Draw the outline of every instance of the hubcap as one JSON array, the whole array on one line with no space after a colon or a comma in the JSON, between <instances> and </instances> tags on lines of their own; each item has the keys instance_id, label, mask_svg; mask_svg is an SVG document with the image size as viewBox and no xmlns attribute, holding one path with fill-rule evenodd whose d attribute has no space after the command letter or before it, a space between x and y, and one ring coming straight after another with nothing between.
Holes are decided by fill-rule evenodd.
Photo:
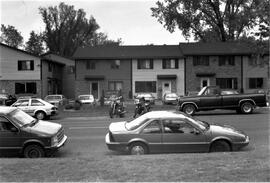
<instances>
[{"instance_id":1,"label":"hubcap","mask_svg":"<svg viewBox=\"0 0 270 183\"><path fill-rule=\"evenodd\" d=\"M186 111L187 114L192 114L194 110L192 107L188 106L185 111Z\"/></svg>"},{"instance_id":2,"label":"hubcap","mask_svg":"<svg viewBox=\"0 0 270 183\"><path fill-rule=\"evenodd\" d=\"M248 104L244 105L243 108L244 112L248 113L249 112L251 111L252 107Z\"/></svg>"},{"instance_id":3,"label":"hubcap","mask_svg":"<svg viewBox=\"0 0 270 183\"><path fill-rule=\"evenodd\" d=\"M37 116L38 119L43 119L44 117L43 113L38 113Z\"/></svg>"},{"instance_id":4,"label":"hubcap","mask_svg":"<svg viewBox=\"0 0 270 183\"><path fill-rule=\"evenodd\" d=\"M32 158L36 158L40 157L40 153L36 150L31 150L29 153L29 157Z\"/></svg>"},{"instance_id":5,"label":"hubcap","mask_svg":"<svg viewBox=\"0 0 270 183\"><path fill-rule=\"evenodd\" d=\"M144 148L141 146L134 146L131 150L131 154L134 155L139 155L144 154Z\"/></svg>"}]
</instances>

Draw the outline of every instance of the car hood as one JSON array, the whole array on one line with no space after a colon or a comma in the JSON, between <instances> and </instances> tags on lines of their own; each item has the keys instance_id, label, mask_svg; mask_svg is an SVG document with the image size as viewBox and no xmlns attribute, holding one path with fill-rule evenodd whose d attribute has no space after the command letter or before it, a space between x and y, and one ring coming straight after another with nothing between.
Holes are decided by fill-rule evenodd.
<instances>
[{"instance_id":1,"label":"car hood","mask_svg":"<svg viewBox=\"0 0 270 183\"><path fill-rule=\"evenodd\" d=\"M245 136L247 135L243 132L233 127L228 125L212 124L210 125L210 129L213 134L226 135L234 135L241 136Z\"/></svg>"},{"instance_id":2,"label":"car hood","mask_svg":"<svg viewBox=\"0 0 270 183\"><path fill-rule=\"evenodd\" d=\"M128 132L125 126L126 121L121 121L123 122L115 122L110 124L109 129L111 132L116 133L122 133L126 132L124 133Z\"/></svg>"},{"instance_id":3,"label":"car hood","mask_svg":"<svg viewBox=\"0 0 270 183\"><path fill-rule=\"evenodd\" d=\"M30 127L30 126L26 128L33 133L38 134L36 135L47 136L52 136L56 134L57 134L57 132L61 129L62 125L60 124L50 122L39 120L35 125Z\"/></svg>"}]
</instances>

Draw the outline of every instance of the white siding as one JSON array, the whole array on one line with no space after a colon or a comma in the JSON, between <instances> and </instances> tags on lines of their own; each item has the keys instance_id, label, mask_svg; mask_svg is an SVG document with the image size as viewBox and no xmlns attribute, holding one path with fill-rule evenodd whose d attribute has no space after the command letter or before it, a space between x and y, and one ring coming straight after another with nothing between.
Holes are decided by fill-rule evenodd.
<instances>
[{"instance_id":1,"label":"white siding","mask_svg":"<svg viewBox=\"0 0 270 183\"><path fill-rule=\"evenodd\" d=\"M0 80L40 80L40 73L41 65L40 58L18 51L0 45ZM34 70L32 71L18 71L18 60L34 60Z\"/></svg>"},{"instance_id":2,"label":"white siding","mask_svg":"<svg viewBox=\"0 0 270 183\"><path fill-rule=\"evenodd\" d=\"M184 59L179 59L179 62L178 69L163 69L162 66L162 59L159 59L153 60L153 69L137 69L137 61L138 60L134 59L132 61L132 77L133 95L135 95L135 81L158 81L157 76L158 75L177 75L176 82L176 84L177 94L184 95L185 90L185 86L184 81L185 81L184 74ZM157 93L153 93L153 94L157 99ZM157 90L158 93L158 87L156 90Z\"/></svg>"}]
</instances>

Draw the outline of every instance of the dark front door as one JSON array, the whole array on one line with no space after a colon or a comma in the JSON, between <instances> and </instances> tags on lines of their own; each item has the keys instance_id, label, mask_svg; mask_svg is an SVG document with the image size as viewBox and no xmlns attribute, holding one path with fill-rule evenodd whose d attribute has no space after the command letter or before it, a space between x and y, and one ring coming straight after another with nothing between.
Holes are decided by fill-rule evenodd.
<instances>
[{"instance_id":1,"label":"dark front door","mask_svg":"<svg viewBox=\"0 0 270 183\"><path fill-rule=\"evenodd\" d=\"M98 93L99 92L98 89L98 82L92 82L91 85L91 93L94 97L94 98L98 99L99 98Z\"/></svg>"},{"instance_id":2,"label":"dark front door","mask_svg":"<svg viewBox=\"0 0 270 183\"><path fill-rule=\"evenodd\" d=\"M203 93L204 94L200 96L199 108L204 109L202 108L207 108L211 109L212 108L214 109L221 106L222 98L218 92L220 92L215 88L209 88Z\"/></svg>"}]
</instances>

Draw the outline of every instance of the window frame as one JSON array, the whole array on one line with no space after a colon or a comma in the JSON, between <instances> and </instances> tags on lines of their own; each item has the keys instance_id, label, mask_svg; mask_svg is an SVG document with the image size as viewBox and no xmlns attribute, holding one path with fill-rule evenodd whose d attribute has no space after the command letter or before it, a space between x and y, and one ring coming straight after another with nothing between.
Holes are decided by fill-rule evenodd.
<instances>
[{"instance_id":1,"label":"window frame","mask_svg":"<svg viewBox=\"0 0 270 183\"><path fill-rule=\"evenodd\" d=\"M218 57L219 65L220 66L235 66L235 56L230 56L232 55L228 56L227 55L225 56L220 56Z\"/></svg>"},{"instance_id":2,"label":"window frame","mask_svg":"<svg viewBox=\"0 0 270 183\"><path fill-rule=\"evenodd\" d=\"M234 77L236 78L216 78L216 85L219 86L220 89L231 89L237 90L238 88L238 78ZM226 82L221 84L218 82L222 82L220 81L224 82ZM231 87L228 87L228 85L231 85ZM224 87L225 84L225 88Z\"/></svg>"},{"instance_id":3,"label":"window frame","mask_svg":"<svg viewBox=\"0 0 270 183\"><path fill-rule=\"evenodd\" d=\"M113 60L111 63L111 69L120 69L121 61L122 60ZM118 64L118 62L119 62L119 63Z\"/></svg>"},{"instance_id":4,"label":"window frame","mask_svg":"<svg viewBox=\"0 0 270 183\"><path fill-rule=\"evenodd\" d=\"M34 60L18 60L17 65L17 70L20 71L33 71L34 69ZM29 64L26 63L30 62L29 63ZM28 67L29 65L29 69Z\"/></svg>"},{"instance_id":5,"label":"window frame","mask_svg":"<svg viewBox=\"0 0 270 183\"><path fill-rule=\"evenodd\" d=\"M145 70L154 69L153 63L153 59L138 59L137 62L137 69L140 70ZM148 68L146 62L149 61L149 66Z\"/></svg>"},{"instance_id":6,"label":"window frame","mask_svg":"<svg viewBox=\"0 0 270 183\"><path fill-rule=\"evenodd\" d=\"M155 81L135 81L135 93L156 93L157 91L157 82ZM139 87L143 88L141 89L137 88ZM150 84L149 85L149 86L146 85ZM139 85L141 86L138 86Z\"/></svg>"},{"instance_id":7,"label":"window frame","mask_svg":"<svg viewBox=\"0 0 270 183\"><path fill-rule=\"evenodd\" d=\"M37 83L35 82L15 82L15 94L23 94L28 93L37 94ZM28 91L32 89L30 89L31 87L31 85L33 85L32 87L34 87L34 91L33 89L34 92L30 92ZM21 86L19 86L20 84ZM18 88L20 87L20 89Z\"/></svg>"},{"instance_id":8,"label":"window frame","mask_svg":"<svg viewBox=\"0 0 270 183\"><path fill-rule=\"evenodd\" d=\"M210 65L210 61L208 60L210 60L209 56L206 56L201 55L197 56L193 56L193 66L209 66Z\"/></svg>"},{"instance_id":9,"label":"window frame","mask_svg":"<svg viewBox=\"0 0 270 183\"><path fill-rule=\"evenodd\" d=\"M178 69L179 67L179 59L173 58L169 58L171 59L162 59L162 69ZM174 61L174 64L172 64L172 61Z\"/></svg>"},{"instance_id":10,"label":"window frame","mask_svg":"<svg viewBox=\"0 0 270 183\"><path fill-rule=\"evenodd\" d=\"M123 81L108 81L108 90L111 91L120 91L115 89L117 88L116 87L117 83L121 83L121 89L120 90L123 90ZM113 90L110 88L110 84L113 84Z\"/></svg>"},{"instance_id":11,"label":"window frame","mask_svg":"<svg viewBox=\"0 0 270 183\"><path fill-rule=\"evenodd\" d=\"M89 70L95 70L96 68L96 61L92 60L87 60L86 63L86 69Z\"/></svg>"},{"instance_id":12,"label":"window frame","mask_svg":"<svg viewBox=\"0 0 270 183\"><path fill-rule=\"evenodd\" d=\"M264 78L248 78L248 85L249 89L262 89L264 85ZM254 81L254 83L251 83L251 81ZM250 86L253 85L255 86ZM260 80L262 81L259 81Z\"/></svg>"}]
</instances>

